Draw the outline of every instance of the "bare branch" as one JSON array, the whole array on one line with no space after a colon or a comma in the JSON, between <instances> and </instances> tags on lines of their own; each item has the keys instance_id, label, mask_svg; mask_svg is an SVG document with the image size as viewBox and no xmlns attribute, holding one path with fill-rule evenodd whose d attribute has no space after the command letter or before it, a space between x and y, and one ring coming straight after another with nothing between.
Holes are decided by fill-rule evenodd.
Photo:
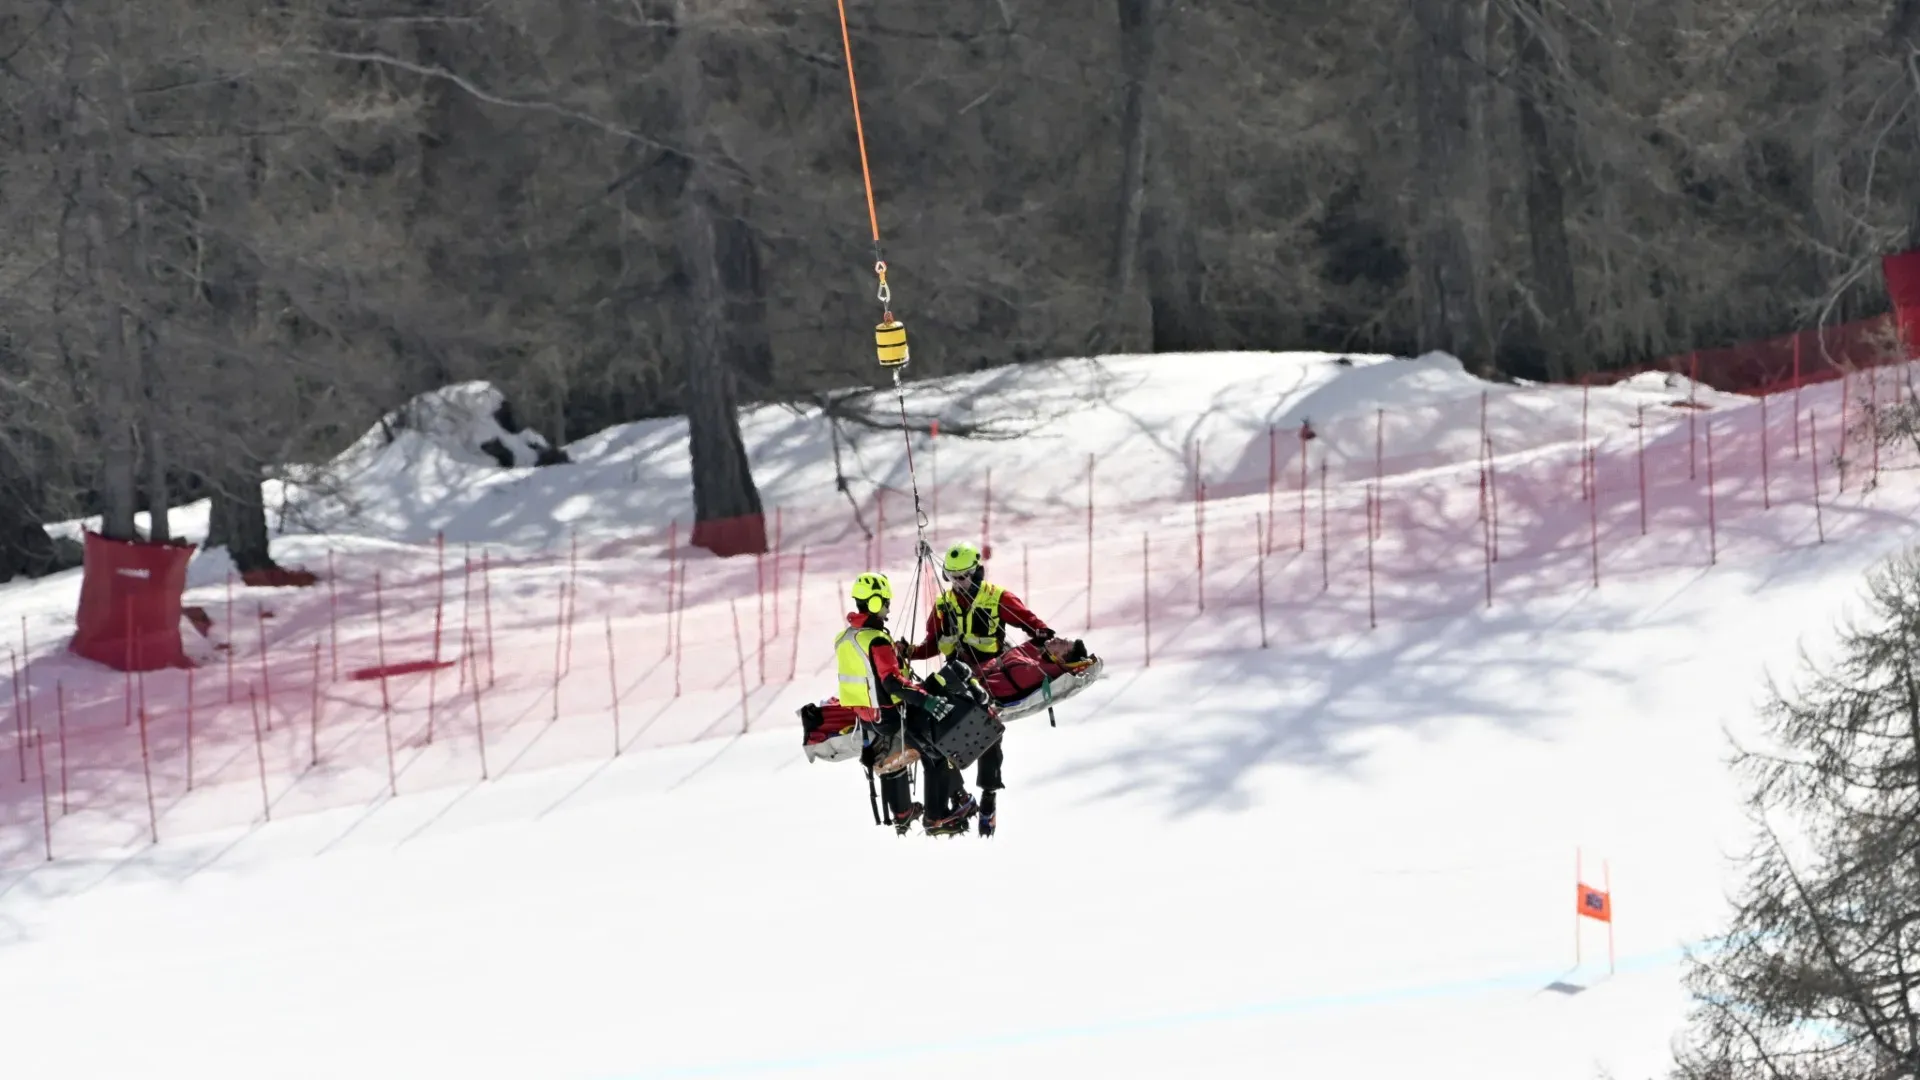
<instances>
[{"instance_id":1,"label":"bare branch","mask_svg":"<svg viewBox=\"0 0 1920 1080\"><path fill-rule=\"evenodd\" d=\"M746 178L722 161L694 154L671 143L579 110L548 101L510 98L486 90L465 77L442 68L380 53L311 48L301 48L300 53L339 61L376 64L449 83L475 99L498 107L543 113L580 123L604 134L690 159L728 172L740 179Z\"/></svg>"}]
</instances>

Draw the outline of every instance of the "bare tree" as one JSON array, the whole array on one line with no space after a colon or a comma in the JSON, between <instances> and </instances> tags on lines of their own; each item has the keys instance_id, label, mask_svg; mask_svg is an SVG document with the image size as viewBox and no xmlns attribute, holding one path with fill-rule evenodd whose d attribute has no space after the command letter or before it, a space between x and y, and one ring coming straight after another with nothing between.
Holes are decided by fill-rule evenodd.
<instances>
[{"instance_id":1,"label":"bare tree","mask_svg":"<svg viewBox=\"0 0 1920 1080\"><path fill-rule=\"evenodd\" d=\"M731 418L737 408L871 382L872 261L834 12L749 0L683 10L671 0L557 6L537 0L420 0L399 7L333 0L96 5L0 0L0 383L0 408L33 398L44 406L3 416L41 521L103 513L114 535L132 535L134 515L215 491L240 493L217 517L258 511L251 487L289 460L322 461L412 395L458 380L489 378L554 435L685 412L697 434L702 514L751 517L756 500ZM1656 5L1587 0L1418 0L1217 1L1112 0L935 5L848 0L877 199L901 314L914 329L915 379L1108 348L1456 350L1481 370L1537 374L1651 359L1883 310L1876 260L1920 230L1920 72L1916 0L1830 0L1816 7L1706 0Z\"/></svg>"},{"instance_id":2,"label":"bare tree","mask_svg":"<svg viewBox=\"0 0 1920 1080\"><path fill-rule=\"evenodd\" d=\"M1108 274L1107 298L1099 320L1088 334L1089 354L1104 353L1112 342L1126 339L1119 333L1123 309L1133 292L1133 280L1139 253L1148 186L1147 163L1149 152L1155 56L1161 5L1158 0L1116 0L1120 33L1121 125L1123 145L1118 204L1115 216L1113 252Z\"/></svg>"},{"instance_id":3,"label":"bare tree","mask_svg":"<svg viewBox=\"0 0 1920 1080\"><path fill-rule=\"evenodd\" d=\"M1911 145L1920 145L1920 0L1894 0L1889 20L1888 44L1899 75L1904 76L1906 128ZM1909 248L1920 248L1920 194L1909 193L1907 200L1908 221L1905 242Z\"/></svg>"},{"instance_id":4,"label":"bare tree","mask_svg":"<svg viewBox=\"0 0 1920 1080\"><path fill-rule=\"evenodd\" d=\"M131 194L133 174L123 140L129 114L123 74L112 61L122 50L117 18L104 8L62 7L60 21L65 34L61 89L70 110L64 119L69 164L76 174L76 201L68 218L78 229L79 264L63 268L71 288L81 297L80 310L95 316L64 327L71 354L97 392L91 415L99 431L102 534L116 540L136 540L135 516L138 499L136 430L139 419L135 397L141 385L138 348L131 342L130 307L134 302L133 255L128 246L137 227Z\"/></svg>"},{"instance_id":5,"label":"bare tree","mask_svg":"<svg viewBox=\"0 0 1920 1080\"><path fill-rule=\"evenodd\" d=\"M1474 140L1473 103L1482 70L1472 59L1487 0L1411 0L1414 31L1408 62L1414 68L1418 142L1415 170L1416 257L1421 348L1451 351L1481 370L1491 370L1490 340L1483 312L1480 274L1469 231L1485 220L1486 200L1480 185L1483 156Z\"/></svg>"},{"instance_id":6,"label":"bare tree","mask_svg":"<svg viewBox=\"0 0 1920 1080\"><path fill-rule=\"evenodd\" d=\"M1557 93L1562 80L1550 48L1546 11L1540 0L1512 0L1510 7L1517 44L1517 124L1524 152L1526 221L1537 333L1550 375L1558 379L1588 367L1565 204L1566 142L1572 130Z\"/></svg>"},{"instance_id":7,"label":"bare tree","mask_svg":"<svg viewBox=\"0 0 1920 1080\"><path fill-rule=\"evenodd\" d=\"M6 581L17 575L37 576L55 569L57 559L53 542L31 508L34 504L28 482L4 443L0 443L0 581Z\"/></svg>"},{"instance_id":8,"label":"bare tree","mask_svg":"<svg viewBox=\"0 0 1920 1080\"><path fill-rule=\"evenodd\" d=\"M721 222L727 217L726 149L714 138L708 108L711 78L703 59L709 30L690 15L687 0L676 0L674 55L681 141L692 150L679 163L684 175L675 232L685 285L684 308L685 343L681 360L689 434L695 513L693 542L725 555L765 551L766 529L738 421L733 369L727 363L737 330L729 317L729 291L723 258Z\"/></svg>"}]
</instances>

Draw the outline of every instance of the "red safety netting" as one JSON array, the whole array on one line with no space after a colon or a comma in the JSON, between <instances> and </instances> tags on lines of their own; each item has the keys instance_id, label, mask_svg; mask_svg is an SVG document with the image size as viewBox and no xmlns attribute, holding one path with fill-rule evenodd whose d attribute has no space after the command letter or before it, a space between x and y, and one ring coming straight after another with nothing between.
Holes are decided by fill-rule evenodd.
<instances>
[{"instance_id":1,"label":"red safety netting","mask_svg":"<svg viewBox=\"0 0 1920 1080\"><path fill-rule=\"evenodd\" d=\"M1719 391L1754 395L1769 394L1841 378L1847 372L1882 365L1903 358L1893 315L1884 315L1856 322L1827 326L1733 346L1705 349L1668 359L1656 365L1597 373L1589 380L1593 386L1609 385L1652 372L1681 376Z\"/></svg>"},{"instance_id":2,"label":"red safety netting","mask_svg":"<svg viewBox=\"0 0 1920 1080\"><path fill-rule=\"evenodd\" d=\"M187 568L195 548L189 544L160 544L111 540L90 531L85 533L83 582L71 652L119 670L145 671L186 666L180 631Z\"/></svg>"},{"instance_id":3,"label":"red safety netting","mask_svg":"<svg viewBox=\"0 0 1920 1080\"><path fill-rule=\"evenodd\" d=\"M0 865L108 852L205 829L342 807L564 763L758 730L799 730L794 708L832 693L832 648L852 575L875 567L894 575L901 637L917 636L933 583L913 584L916 514L905 486L878 489L854 511L843 501L777 509L753 523L768 535L764 554L724 559L688 544L684 525L540 556L469 547L382 545L327 559L314 589L196 595L226 647L209 665L79 681L50 663L14 673L11 723L0 729ZM1886 407L1910 399L1905 369L1867 369L1824 388L1711 407L1684 394L1566 409L1589 395L1567 386L1378 410L1301 430L1201 439L1182 449L1192 468L1169 487L1102 486L1113 459L1057 460L1009 485L991 476L940 476L928 453L920 496L933 541L983 540L992 579L1018 593L1062 634L1082 638L1117 671L1258 648L1304 648L1378 626L1462 617L1495 606L1560 601L1613 582L1763 555L1861 531L1894 508L1878 477L1892 463L1912 467L1915 450L1881 445L1873 430Z\"/></svg>"}]
</instances>

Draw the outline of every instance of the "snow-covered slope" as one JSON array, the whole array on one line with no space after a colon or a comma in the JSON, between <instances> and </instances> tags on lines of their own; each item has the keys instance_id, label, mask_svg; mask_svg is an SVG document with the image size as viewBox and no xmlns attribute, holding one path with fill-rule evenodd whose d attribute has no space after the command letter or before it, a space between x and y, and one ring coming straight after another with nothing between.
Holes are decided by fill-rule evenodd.
<instances>
[{"instance_id":1,"label":"snow-covered slope","mask_svg":"<svg viewBox=\"0 0 1920 1080\"><path fill-rule=\"evenodd\" d=\"M1655 1075L1684 1003L1675 984L1677 949L1714 932L1734 795L1719 764L1721 724L1739 723L1766 665L1788 663L1796 636L1826 626L1856 573L1897 537L1886 535L1575 600L1123 675L1069 706L1057 730L1026 721L1012 732L1000 837L929 840L871 828L857 770L804 764L786 730L667 749L209 838L175 839L119 863L55 867L15 882L5 897L0 987L17 1067L31 1075L124 1076L163 1060L199 1076L681 1077L686 1076L1398 1076L1413 1071L1536 1080ZM1618 917L1619 975L1604 978L1605 934L1591 924L1575 971L1571 880L1576 843L1610 866ZM1555 981L1589 988L1575 997L1545 991Z\"/></svg>"},{"instance_id":2,"label":"snow-covered slope","mask_svg":"<svg viewBox=\"0 0 1920 1080\"><path fill-rule=\"evenodd\" d=\"M1477 457L1483 394L1500 454L1627 432L1643 406L1659 410L1688 398L1710 406L1745 400L1652 374L1586 394L1580 387L1483 383L1443 353L1412 359L1308 353L1222 353L1115 357L1024 365L906 386L928 510L977 518L989 492L997 514L1012 520L1082 503L1088 455L1096 458L1095 499L1106 507L1186 497L1199 479L1222 491L1265 486L1271 462L1269 430L1281 433L1280 456L1290 461L1302 423L1309 423L1335 467L1371 473L1381 453L1389 471ZM371 430L324 470L325 484L269 484L270 515L282 536L327 533L423 543L442 533L451 542L559 550L574 539L626 540L693 520L686 422L675 418L621 425L566 445L570 464L535 469L530 463L546 442L536 433L509 434L493 419L502 397L486 384L466 384L430 394ZM814 406L768 405L742 410L741 428L764 505L791 513L796 537L809 520L822 540L852 536L853 515L835 488L836 460L870 526L875 493L908 493L905 447L898 430L845 419L835 425ZM881 425L898 423L900 405L887 388L847 408ZM177 510L176 535L205 537L205 502ZM522 467L501 468L477 447L491 438L511 446ZM895 524L906 519L906 502L895 503Z\"/></svg>"},{"instance_id":3,"label":"snow-covered slope","mask_svg":"<svg viewBox=\"0 0 1920 1080\"><path fill-rule=\"evenodd\" d=\"M568 446L574 466L385 473L382 484L418 483L407 521L283 540L290 561L352 563L345 607L370 609L370 570L387 571L390 659L418 656L437 603L455 643L493 621L499 650L446 650L474 664L396 683L400 797L388 797L377 689L322 676L319 766L308 770L304 665L327 666L326 593L237 589L237 625L255 621L276 662L239 637L240 680L264 666L280 689L262 749L206 670L201 788L181 794L177 745L161 746L160 844L149 844L137 770L75 778L112 811L52 807L54 862L29 868L43 829L37 783L12 785L11 743L0 755L0 1007L23 1075L121 1076L163 1062L200 1076L1213 1076L1450 1074L1543 1079L1657 1074L1682 1011L1677 950L1714 934L1739 821L1721 732L1742 730L1767 672L1787 673L1803 640L1818 648L1868 564L1911 539L1920 486L1890 455L1876 489L1808 499L1816 456L1788 445L1784 401L1763 429L1749 402L1698 395L1724 423L1711 512L1687 469L1686 387L1484 388L1445 357L1400 361L1252 355L1108 360L988 373L909 397L911 411L1033 426L1016 442L935 441L944 477L994 473L996 504L1072 514L1091 452L1108 559L1143 535L1159 549L1192 529L1193 446L1206 482L1231 492L1208 523L1234 535L1264 511L1273 430L1310 422L1329 456L1335 512L1349 515L1375 467L1410 477L1380 540L1379 627L1369 631L1368 526L1342 518L1333 551L1207 547L1213 594L1204 611L1176 561L1144 611L1102 600L1088 637L1113 671L1047 726L1029 718L1010 731L1001 836L934 840L872 828L858 769L802 761L790 710L831 690L816 677L835 621L839 571L757 592L752 565L701 569L671 646L659 596L664 553L603 543L686 517L671 468L685 435L672 424L636 425ZM1491 609L1479 603L1476 562L1459 603L1425 602L1444 582L1406 556L1475 516L1482 390L1501 467L1506 548ZM0 626L27 621L24 688L92 700L118 730L117 681L55 654L76 579L0 587ZM758 409L745 419L757 469L772 498L831 505L832 452L816 418ZM489 606L414 578L437 554L405 545L443 527L498 557ZM1603 450L1600 505L1525 502L1530 459L1556 469L1583 428ZM1611 872L1619 973L1607 977L1605 928L1587 924L1575 969L1575 847ZM1078 551L1035 554L1031 593L1079 634ZM1641 436L1655 448L1651 532L1639 538L1628 477ZM862 436L873 476L898 484L899 434ZM373 655L370 628L348 621L342 668ZM1601 587L1587 584L1582 540L1608 536ZM556 620L556 588L577 576L575 633ZM1841 387L1823 387L1801 404L1837 421ZM1766 459L1792 475L1757 476L1750 436L1767 430ZM144 687L160 716L182 688L156 676ZM577 563L555 557L572 525L588 537ZM468 675L487 674L483 744ZM193 594L224 622L223 581ZM440 702L433 744L418 739L426 700ZM878 564L907 573L905 531ZM935 537L974 528L973 507Z\"/></svg>"}]
</instances>

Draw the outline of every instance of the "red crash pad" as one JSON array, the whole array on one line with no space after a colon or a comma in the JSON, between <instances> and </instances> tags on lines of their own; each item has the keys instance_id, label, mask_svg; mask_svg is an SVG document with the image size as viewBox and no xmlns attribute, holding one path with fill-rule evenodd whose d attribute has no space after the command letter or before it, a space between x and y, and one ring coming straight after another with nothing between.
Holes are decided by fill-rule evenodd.
<instances>
[{"instance_id":1,"label":"red crash pad","mask_svg":"<svg viewBox=\"0 0 1920 1080\"><path fill-rule=\"evenodd\" d=\"M1903 359L1911 358L1920 352L1920 249L1883 257L1883 270L1889 295L1894 306L1903 352Z\"/></svg>"},{"instance_id":2,"label":"red crash pad","mask_svg":"<svg viewBox=\"0 0 1920 1080\"><path fill-rule=\"evenodd\" d=\"M71 652L117 669L140 671L191 666L183 651L180 628L187 568L195 549L194 545L115 541L89 531L85 534L83 582Z\"/></svg>"}]
</instances>

